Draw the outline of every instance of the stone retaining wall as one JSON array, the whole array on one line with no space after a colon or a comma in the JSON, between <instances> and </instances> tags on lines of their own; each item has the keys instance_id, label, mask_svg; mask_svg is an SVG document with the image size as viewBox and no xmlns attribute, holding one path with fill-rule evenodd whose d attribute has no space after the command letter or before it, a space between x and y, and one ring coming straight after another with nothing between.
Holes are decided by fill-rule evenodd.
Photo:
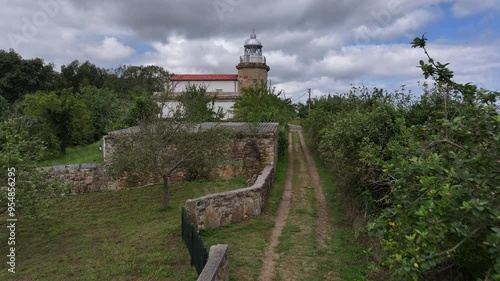
<instances>
[{"instance_id":1,"label":"stone retaining wall","mask_svg":"<svg viewBox=\"0 0 500 281\"><path fill-rule=\"evenodd\" d=\"M264 208L265 202L269 195L273 181L274 166L270 165L264 168L251 187L219 193L209 195L194 199L187 200L186 205L186 209L194 225L198 230L215 228L236 222L242 221L259 216Z\"/></svg>"},{"instance_id":2,"label":"stone retaining wall","mask_svg":"<svg viewBox=\"0 0 500 281\"><path fill-rule=\"evenodd\" d=\"M207 263L196 281L229 281L228 253L228 244L219 244L213 246L210 248L209 257Z\"/></svg>"},{"instance_id":3,"label":"stone retaining wall","mask_svg":"<svg viewBox=\"0 0 500 281\"><path fill-rule=\"evenodd\" d=\"M56 179L61 180L70 191L70 193L77 194L86 193L96 191L107 190L107 180L99 164L76 164L74 165L67 165L48 167L40 168L40 170L46 171L49 179Z\"/></svg>"},{"instance_id":4,"label":"stone retaining wall","mask_svg":"<svg viewBox=\"0 0 500 281\"><path fill-rule=\"evenodd\" d=\"M39 169L46 172L49 179L60 180L69 191L72 194L80 194L99 191L109 190L113 191L127 188L147 186L153 184L161 182L161 178L155 178L152 176L147 176L141 175L140 177L132 175L125 175L119 179L113 180L108 177L104 171L104 168L102 164L89 163L85 164L79 164L45 167ZM174 176L172 182L175 182L176 177Z\"/></svg>"}]
</instances>

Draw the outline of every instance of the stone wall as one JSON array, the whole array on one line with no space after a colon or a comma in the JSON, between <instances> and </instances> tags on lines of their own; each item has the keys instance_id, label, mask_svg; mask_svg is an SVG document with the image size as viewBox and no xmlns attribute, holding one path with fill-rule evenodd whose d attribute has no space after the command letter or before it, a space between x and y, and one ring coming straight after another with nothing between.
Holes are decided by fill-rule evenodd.
<instances>
[{"instance_id":1,"label":"stone wall","mask_svg":"<svg viewBox=\"0 0 500 281\"><path fill-rule=\"evenodd\" d=\"M229 160L227 165L215 169L212 173L214 178L220 178L227 179L233 177L250 178L255 175L260 173L266 166L271 165L275 168L277 163L277 138L274 133L250 135L241 135L235 138L228 149L229 153L228 158Z\"/></svg>"},{"instance_id":2,"label":"stone wall","mask_svg":"<svg viewBox=\"0 0 500 281\"><path fill-rule=\"evenodd\" d=\"M236 136L228 146L227 151L228 152L226 164L215 168L209 173L209 178L214 179L229 179L234 177L249 178L259 173L267 166L272 165L275 169L277 162L277 132L268 132L264 133L243 133ZM105 156L105 160L112 155L121 142L130 140L123 134L110 134L105 137L105 144L104 148ZM172 178L173 181L180 181L184 180L186 175L185 171L178 170ZM135 183L131 182L126 186L131 186ZM140 180L139 176L136 180ZM134 178L131 175L130 179Z\"/></svg>"},{"instance_id":3,"label":"stone wall","mask_svg":"<svg viewBox=\"0 0 500 281\"><path fill-rule=\"evenodd\" d=\"M197 280L200 281L229 281L228 253L228 244L218 244L210 247L209 257L207 263L199 276Z\"/></svg>"},{"instance_id":4,"label":"stone wall","mask_svg":"<svg viewBox=\"0 0 500 281\"><path fill-rule=\"evenodd\" d=\"M161 182L161 178L156 178L152 176L147 176L125 175L119 179L114 180L109 178L105 172L102 164L87 163L89 164L80 164L45 167L39 169L47 173L47 177L50 179L60 180L68 190L70 194L80 194L99 191L110 190L119 190L127 188L147 186L153 184Z\"/></svg>"},{"instance_id":5,"label":"stone wall","mask_svg":"<svg viewBox=\"0 0 500 281\"><path fill-rule=\"evenodd\" d=\"M198 230L215 228L232 223L254 218L260 215L263 209L270 192L273 181L273 175L274 167L270 165L265 167L257 178L255 182L251 187L225 192L213 194L194 199L187 200L186 205L186 209L194 225Z\"/></svg>"},{"instance_id":6,"label":"stone wall","mask_svg":"<svg viewBox=\"0 0 500 281\"><path fill-rule=\"evenodd\" d=\"M48 179L56 179L61 180L70 191L70 193L77 194L86 193L96 191L107 190L107 181L100 165L96 164L77 164L75 165L68 165L48 167L41 168L41 170L47 172Z\"/></svg>"}]
</instances>

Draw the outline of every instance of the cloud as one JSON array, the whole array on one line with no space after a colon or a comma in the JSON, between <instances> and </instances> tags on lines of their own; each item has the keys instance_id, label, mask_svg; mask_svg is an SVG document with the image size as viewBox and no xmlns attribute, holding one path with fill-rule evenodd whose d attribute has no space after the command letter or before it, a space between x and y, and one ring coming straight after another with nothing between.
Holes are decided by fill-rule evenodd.
<instances>
[{"instance_id":1,"label":"cloud","mask_svg":"<svg viewBox=\"0 0 500 281\"><path fill-rule=\"evenodd\" d=\"M269 77L275 86L284 88L287 95L296 98L312 87L313 95L347 91L352 83L386 87L390 90L398 88L400 84L413 84L423 78L416 64L426 57L421 50L411 49L409 41L427 30L429 38L429 49L440 62L449 62L459 81L472 81L493 89L499 89L500 66L494 61L500 61L499 32L495 27L499 26L500 3L495 0L371 0L330 1L312 0L288 1L243 0L179 1L151 0L146 2L111 0L107 1L89 0L37 0L36 3L61 3L54 16L49 15L47 24L39 27L31 39L20 44L16 51L25 58L40 57L59 66L75 60L87 60L107 68L125 64L157 64L174 73L237 73L236 67L243 52L243 45L253 28L264 47L263 51L270 68ZM5 35L22 33L24 18L31 20L35 14L44 11L42 6L24 1L8 1L6 9L0 10L0 49L12 48Z\"/></svg>"},{"instance_id":2,"label":"cloud","mask_svg":"<svg viewBox=\"0 0 500 281\"><path fill-rule=\"evenodd\" d=\"M469 16L485 11L492 9L498 11L499 11L498 0L483 0L479 1L475 0L457 0L452 6L452 11L456 16L460 17L464 17Z\"/></svg>"},{"instance_id":3,"label":"cloud","mask_svg":"<svg viewBox=\"0 0 500 281\"><path fill-rule=\"evenodd\" d=\"M97 46L87 47L85 50L88 56L93 59L103 62L115 62L120 60L124 60L130 57L136 51L130 47L123 44L113 37L106 37L101 44Z\"/></svg>"}]
</instances>

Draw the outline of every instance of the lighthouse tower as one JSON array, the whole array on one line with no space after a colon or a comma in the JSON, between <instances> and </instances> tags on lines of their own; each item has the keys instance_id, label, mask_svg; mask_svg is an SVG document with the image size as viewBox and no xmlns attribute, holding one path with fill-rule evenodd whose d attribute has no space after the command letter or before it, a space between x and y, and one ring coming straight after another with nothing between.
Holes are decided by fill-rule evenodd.
<instances>
[{"instance_id":1,"label":"lighthouse tower","mask_svg":"<svg viewBox=\"0 0 500 281\"><path fill-rule=\"evenodd\" d=\"M256 86L262 83L267 83L267 74L270 68L266 63L266 58L262 54L262 46L261 42L257 39L255 32L252 32L249 39L247 39L244 45L244 55L240 57L240 63L236 67L238 70L238 92L241 92L241 88Z\"/></svg>"}]
</instances>

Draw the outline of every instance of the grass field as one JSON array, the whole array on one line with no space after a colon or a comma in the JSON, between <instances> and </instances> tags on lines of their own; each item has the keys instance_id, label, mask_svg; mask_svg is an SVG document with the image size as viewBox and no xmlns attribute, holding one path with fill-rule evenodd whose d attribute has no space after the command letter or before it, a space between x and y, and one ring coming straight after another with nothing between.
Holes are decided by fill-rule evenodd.
<instances>
[{"instance_id":1,"label":"grass field","mask_svg":"<svg viewBox=\"0 0 500 281\"><path fill-rule=\"evenodd\" d=\"M244 187L246 183L242 180L227 181L179 183L171 185L171 196L170 205L166 211L160 210L161 186L109 192L94 193L50 200L51 208L46 216L37 220L20 219L16 225L16 274L7 272L6 256L8 252L6 231L0 231L0 253L3 258L0 267L0 280L146 280L195 280L197 276L195 269L189 265L189 255L181 237L180 208L188 198L194 198L210 193ZM0 220L0 229L6 229L6 220Z\"/></svg>"},{"instance_id":2,"label":"grass field","mask_svg":"<svg viewBox=\"0 0 500 281\"><path fill-rule=\"evenodd\" d=\"M74 147L70 147L66 149L66 153L57 157L52 159L46 160L38 164L38 166L53 166L73 164L92 163L99 163L103 161L103 155L99 151L99 146L102 145L102 140L92 143L92 144Z\"/></svg>"}]
</instances>

